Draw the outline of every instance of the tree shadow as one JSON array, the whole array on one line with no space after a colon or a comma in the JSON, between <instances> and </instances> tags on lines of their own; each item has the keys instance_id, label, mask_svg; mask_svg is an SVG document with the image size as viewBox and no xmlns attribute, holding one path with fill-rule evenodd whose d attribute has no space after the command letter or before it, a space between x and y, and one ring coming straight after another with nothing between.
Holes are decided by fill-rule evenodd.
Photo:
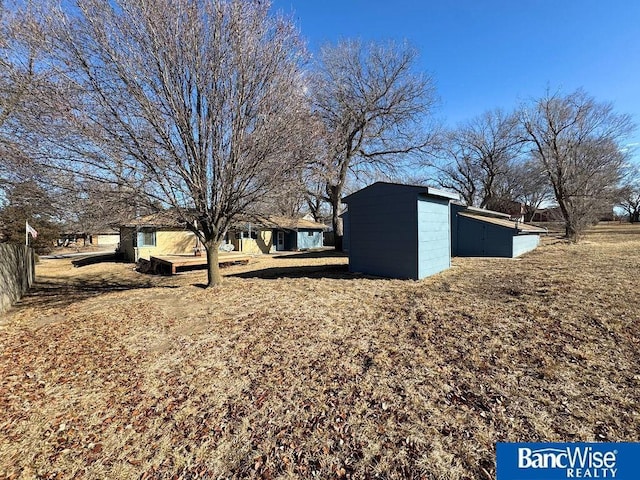
<instances>
[{"instance_id":1,"label":"tree shadow","mask_svg":"<svg viewBox=\"0 0 640 480\"><path fill-rule=\"evenodd\" d=\"M74 267L80 267L102 263L125 263L124 255L120 252L107 252L109 253L94 254L86 255L88 256L78 257L71 262Z\"/></svg>"},{"instance_id":2,"label":"tree shadow","mask_svg":"<svg viewBox=\"0 0 640 480\"><path fill-rule=\"evenodd\" d=\"M180 288L176 285L160 285L156 282L148 280L96 279L86 279L80 280L58 277L47 277L43 279L37 279L30 290L17 302L12 306L12 310L17 310L25 308L63 308L80 301L101 296L109 293L141 289L158 288Z\"/></svg>"}]
</instances>

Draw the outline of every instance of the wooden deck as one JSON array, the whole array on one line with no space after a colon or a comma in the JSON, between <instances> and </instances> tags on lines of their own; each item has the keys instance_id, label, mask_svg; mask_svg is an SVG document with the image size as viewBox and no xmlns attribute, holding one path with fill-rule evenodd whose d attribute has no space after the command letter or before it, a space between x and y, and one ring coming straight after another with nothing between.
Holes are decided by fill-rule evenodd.
<instances>
[{"instance_id":1,"label":"wooden deck","mask_svg":"<svg viewBox=\"0 0 640 480\"><path fill-rule=\"evenodd\" d=\"M207 258L204 252L202 256L186 255L177 255L150 256L151 267L151 271L162 274L176 274L178 269L189 269L206 268L207 264ZM251 256L238 253L233 253L219 252L219 258L218 262L220 266L235 264L247 264Z\"/></svg>"}]
</instances>

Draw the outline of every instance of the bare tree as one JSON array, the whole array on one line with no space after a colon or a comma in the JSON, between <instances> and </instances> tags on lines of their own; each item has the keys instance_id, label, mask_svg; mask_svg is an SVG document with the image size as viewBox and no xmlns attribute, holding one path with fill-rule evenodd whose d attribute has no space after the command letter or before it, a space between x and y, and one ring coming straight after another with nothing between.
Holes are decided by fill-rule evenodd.
<instances>
[{"instance_id":1,"label":"bare tree","mask_svg":"<svg viewBox=\"0 0 640 480\"><path fill-rule=\"evenodd\" d=\"M640 222L640 166L636 165L630 165L620 191L620 199L619 204L627 214L630 222L632 223L636 223Z\"/></svg>"},{"instance_id":2,"label":"bare tree","mask_svg":"<svg viewBox=\"0 0 640 480\"><path fill-rule=\"evenodd\" d=\"M522 141L516 116L498 110L488 111L448 133L444 146L441 160L435 165L439 173L437 181L441 186L458 192L468 205L484 208L490 207L500 200L512 164L519 155Z\"/></svg>"},{"instance_id":3,"label":"bare tree","mask_svg":"<svg viewBox=\"0 0 640 480\"><path fill-rule=\"evenodd\" d=\"M564 219L566 236L575 242L583 230L601 214L604 208L611 208L615 201L616 190L626 155L620 147L621 142L632 130L633 126L629 116L616 114L610 104L597 102L583 91L579 90L568 95L548 94L523 108L519 115L521 123L532 146L532 154L547 176Z\"/></svg>"},{"instance_id":4,"label":"bare tree","mask_svg":"<svg viewBox=\"0 0 640 480\"><path fill-rule=\"evenodd\" d=\"M528 159L528 160L517 162L512 166L509 176L512 180L513 189L512 192L512 198L522 204L524 208L524 222L530 222L535 214L544 202L548 201L553 197L551 187L543 169L539 162L534 159Z\"/></svg>"},{"instance_id":5,"label":"bare tree","mask_svg":"<svg viewBox=\"0 0 640 480\"><path fill-rule=\"evenodd\" d=\"M481 171L477 163L465 146L454 141L453 132L449 132L446 140L443 145L442 152L444 158L435 164L437 171L435 180L441 187L457 192L466 205L473 206L478 206L482 190Z\"/></svg>"},{"instance_id":6,"label":"bare tree","mask_svg":"<svg viewBox=\"0 0 640 480\"><path fill-rule=\"evenodd\" d=\"M208 286L222 283L218 263L218 247L235 218L261 214L258 209L268 196L277 195L279 187L298 169L304 122L308 113L301 71L303 51L296 29L287 19L269 15L270 2L254 0L159 0L151 3L134 0L78 0L76 7L47 5L46 26L52 63L58 70L58 81L66 83L70 101L63 124L55 128L69 132L64 138L49 136L49 152L59 168L69 168L86 179L111 183L135 190L139 196L175 209L177 218L200 238L208 253Z\"/></svg>"},{"instance_id":7,"label":"bare tree","mask_svg":"<svg viewBox=\"0 0 640 480\"><path fill-rule=\"evenodd\" d=\"M427 148L434 139L424 131L425 122L435 103L435 92L432 80L428 77L412 72L417 52L406 45L363 43L355 41L342 41L336 45L323 48L320 56L321 62L316 73L313 95L316 115L320 119L323 136L322 143L325 153L317 162L316 169L325 186L326 199L331 205L333 226L337 250L341 250L343 233L340 215L341 200L350 174L373 169L388 171L397 168L404 159Z\"/></svg>"},{"instance_id":8,"label":"bare tree","mask_svg":"<svg viewBox=\"0 0 640 480\"><path fill-rule=\"evenodd\" d=\"M22 40L22 34L26 26L24 20L20 18L19 12L9 9L0 1L0 189L8 189L14 184L24 182L33 173L29 167L29 159L23 147L28 147L30 142L21 142L24 132L29 130L24 124L37 114L37 109L31 108L38 98L34 91L39 79L36 70L36 53L29 43Z\"/></svg>"}]
</instances>

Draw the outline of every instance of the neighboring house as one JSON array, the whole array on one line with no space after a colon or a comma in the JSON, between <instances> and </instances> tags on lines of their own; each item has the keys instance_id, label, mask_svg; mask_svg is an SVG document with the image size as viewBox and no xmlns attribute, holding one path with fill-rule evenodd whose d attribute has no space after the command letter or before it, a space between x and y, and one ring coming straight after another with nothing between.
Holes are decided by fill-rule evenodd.
<instances>
[{"instance_id":1,"label":"neighboring house","mask_svg":"<svg viewBox=\"0 0 640 480\"><path fill-rule=\"evenodd\" d=\"M451 263L450 201L459 197L455 194L427 187L377 182L344 198L343 202L348 205L348 213L343 215L343 224L349 256L349 271L401 279L420 279L449 268Z\"/></svg>"},{"instance_id":2,"label":"neighboring house","mask_svg":"<svg viewBox=\"0 0 640 480\"><path fill-rule=\"evenodd\" d=\"M247 223L242 226L238 226L229 232L227 242L233 245L234 250L246 253L270 253L278 251L297 251L323 247L323 233L326 227L325 225L305 218L292 218L271 216L266 220L259 223Z\"/></svg>"},{"instance_id":3,"label":"neighboring house","mask_svg":"<svg viewBox=\"0 0 640 480\"><path fill-rule=\"evenodd\" d=\"M83 247L89 245L106 248L109 247L115 248L120 241L120 233L118 230L108 227L101 227L85 232L66 232L61 234L57 241L57 246L67 246L71 245L78 246L81 241Z\"/></svg>"},{"instance_id":4,"label":"neighboring house","mask_svg":"<svg viewBox=\"0 0 640 480\"><path fill-rule=\"evenodd\" d=\"M453 204L451 208L452 242L452 256L477 256L514 258L534 249L539 245L540 233L546 233L545 229L511 220L508 214L482 209Z\"/></svg>"},{"instance_id":5,"label":"neighboring house","mask_svg":"<svg viewBox=\"0 0 640 480\"><path fill-rule=\"evenodd\" d=\"M119 231L108 227L96 229L89 235L89 244L100 247L115 247L120 241L120 235Z\"/></svg>"},{"instance_id":6,"label":"neighboring house","mask_svg":"<svg viewBox=\"0 0 640 480\"><path fill-rule=\"evenodd\" d=\"M561 213L560 207L555 206L550 208L538 209L533 215L531 221L534 222L559 222L563 220L562 211Z\"/></svg>"},{"instance_id":7,"label":"neighboring house","mask_svg":"<svg viewBox=\"0 0 640 480\"><path fill-rule=\"evenodd\" d=\"M488 210L492 210L497 212L506 214L511 220L516 221L523 221L526 212L526 208L523 203L511 200L510 199L498 198L486 206Z\"/></svg>"},{"instance_id":8,"label":"neighboring house","mask_svg":"<svg viewBox=\"0 0 640 480\"><path fill-rule=\"evenodd\" d=\"M142 258L147 260L152 256L176 254L194 254L195 249L201 247L194 233L188 230L179 221L174 212L170 211L165 211L138 218L120 227L120 249L126 260L136 262Z\"/></svg>"}]
</instances>

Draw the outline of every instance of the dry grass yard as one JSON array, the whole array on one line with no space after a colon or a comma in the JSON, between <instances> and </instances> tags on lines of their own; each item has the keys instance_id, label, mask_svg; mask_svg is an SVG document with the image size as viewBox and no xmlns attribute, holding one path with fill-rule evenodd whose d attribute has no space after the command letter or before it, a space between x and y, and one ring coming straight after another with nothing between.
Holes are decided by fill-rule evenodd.
<instances>
[{"instance_id":1,"label":"dry grass yard","mask_svg":"<svg viewBox=\"0 0 640 480\"><path fill-rule=\"evenodd\" d=\"M610 224L593 229L582 244L571 245L549 236L542 247L518 259L455 259L451 270L419 282L364 278L347 273L346 258L332 254L304 254L252 260L248 266L225 268L226 282L221 288L204 290L205 271L188 272L172 277L154 277L133 272L131 265L107 263L72 269L69 260L44 260L38 267L37 288L0 320L0 477L12 479L284 478L491 479L495 473L494 458L496 441L640 441L640 226Z\"/></svg>"}]
</instances>

